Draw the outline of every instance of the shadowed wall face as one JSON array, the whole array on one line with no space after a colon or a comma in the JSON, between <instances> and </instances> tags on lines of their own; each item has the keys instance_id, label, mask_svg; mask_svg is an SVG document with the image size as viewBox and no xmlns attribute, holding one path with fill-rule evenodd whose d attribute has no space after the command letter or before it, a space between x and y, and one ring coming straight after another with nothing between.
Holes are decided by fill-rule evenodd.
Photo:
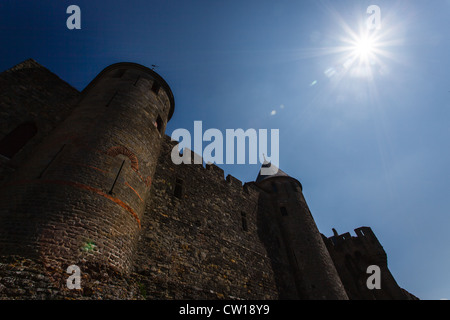
<instances>
[{"instance_id":1,"label":"shadowed wall face","mask_svg":"<svg viewBox=\"0 0 450 320\"><path fill-rule=\"evenodd\" d=\"M410 299L415 300L417 298L400 288L389 270L387 260L387 256L382 246L373 232L370 227L362 227L355 229L356 237L350 235L350 233L345 233L341 235L336 234L332 237L324 239L328 249L348 294L350 299L361 300L403 300ZM369 266L376 266L380 268L380 290L370 290L367 285L367 280L370 275L367 272Z\"/></svg>"},{"instance_id":2,"label":"shadowed wall face","mask_svg":"<svg viewBox=\"0 0 450 320\"><path fill-rule=\"evenodd\" d=\"M0 183L5 182L12 176L17 168L30 157L37 145L41 143L56 126L61 123L73 109L80 96L79 92L50 71L42 66L32 59L29 59L0 74Z\"/></svg>"},{"instance_id":3,"label":"shadowed wall face","mask_svg":"<svg viewBox=\"0 0 450 320\"><path fill-rule=\"evenodd\" d=\"M277 175L265 178L260 174L256 181L244 184L232 176L224 177L224 171L215 165L182 164L176 166L171 159L171 152L175 144L163 132L174 110L173 96L166 82L150 69L131 63L122 63L110 66L100 73L81 94L34 61L28 61L0 74L0 155L0 228L0 298L52 299L59 298L126 299L188 299L347 299L342 283L351 299L376 299L405 297L387 269L386 254L371 230L364 228L357 229L358 238L339 236L340 243L321 236L305 201L300 183L280 170ZM361 290L367 263L379 264L382 269L382 291L369 296ZM68 290L66 268L74 264L80 267L83 279L82 290Z\"/></svg>"},{"instance_id":4,"label":"shadowed wall face","mask_svg":"<svg viewBox=\"0 0 450 320\"><path fill-rule=\"evenodd\" d=\"M297 293L299 299L348 299L347 295L333 263L303 196L301 186L296 179L286 176L276 176L263 179L257 184L271 195L273 210L272 214L273 220L278 226L284 249L286 253L287 262L291 267Z\"/></svg>"},{"instance_id":5,"label":"shadowed wall face","mask_svg":"<svg viewBox=\"0 0 450 320\"><path fill-rule=\"evenodd\" d=\"M18 169L14 178L3 187L0 208L0 254L18 254L35 258L53 266L67 267L72 264L92 262L109 265L120 270L126 270L130 267L137 236L141 228L141 221L160 149L161 138L173 107L172 93L164 81L152 71L139 65L124 63L108 67L84 90L80 101L73 111L35 151L25 164Z\"/></svg>"},{"instance_id":6,"label":"shadowed wall face","mask_svg":"<svg viewBox=\"0 0 450 320\"><path fill-rule=\"evenodd\" d=\"M258 203L259 193L256 188L243 187L242 182L231 176L224 178L224 171L215 165L186 164L176 165L171 161L171 152L174 145L167 136L162 147L147 208L143 219L142 230L135 263L137 272L145 278L142 282L148 297L160 299L216 299L220 298L233 299L277 299L279 295L274 278L270 259L267 255L266 249L259 237L260 224Z\"/></svg>"}]
</instances>

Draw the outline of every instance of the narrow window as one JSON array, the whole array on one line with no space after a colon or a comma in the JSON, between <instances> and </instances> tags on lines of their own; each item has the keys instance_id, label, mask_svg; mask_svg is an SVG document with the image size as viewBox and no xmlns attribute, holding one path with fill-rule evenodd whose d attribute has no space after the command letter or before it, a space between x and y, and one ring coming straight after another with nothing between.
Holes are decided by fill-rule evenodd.
<instances>
[{"instance_id":1,"label":"narrow window","mask_svg":"<svg viewBox=\"0 0 450 320\"><path fill-rule=\"evenodd\" d=\"M242 230L246 232L248 231L247 219L246 214L245 212L241 212L241 216Z\"/></svg>"},{"instance_id":2,"label":"narrow window","mask_svg":"<svg viewBox=\"0 0 450 320\"><path fill-rule=\"evenodd\" d=\"M151 90L157 95L158 95L160 88L160 84L156 81L154 81L152 85L152 86Z\"/></svg>"},{"instance_id":3,"label":"narrow window","mask_svg":"<svg viewBox=\"0 0 450 320\"><path fill-rule=\"evenodd\" d=\"M0 142L0 154L8 158L11 158L24 147L27 143L37 132L37 128L34 122L27 122L21 124L3 138Z\"/></svg>"},{"instance_id":4,"label":"narrow window","mask_svg":"<svg viewBox=\"0 0 450 320\"><path fill-rule=\"evenodd\" d=\"M176 180L174 192L174 196L177 198L181 199L182 195L183 184L183 180L176 178Z\"/></svg>"},{"instance_id":5,"label":"narrow window","mask_svg":"<svg viewBox=\"0 0 450 320\"><path fill-rule=\"evenodd\" d=\"M158 116L154 124L155 127L161 135L162 132L163 122L160 116L158 114Z\"/></svg>"},{"instance_id":6,"label":"narrow window","mask_svg":"<svg viewBox=\"0 0 450 320\"><path fill-rule=\"evenodd\" d=\"M113 193L113 191L116 183L118 179L122 169L125 162L125 160L123 160L119 170L118 171L115 179L109 192L108 192L111 196Z\"/></svg>"},{"instance_id":7,"label":"narrow window","mask_svg":"<svg viewBox=\"0 0 450 320\"><path fill-rule=\"evenodd\" d=\"M288 215L287 211L285 207L281 207L280 210L280 211L282 215L283 216L287 216Z\"/></svg>"}]
</instances>

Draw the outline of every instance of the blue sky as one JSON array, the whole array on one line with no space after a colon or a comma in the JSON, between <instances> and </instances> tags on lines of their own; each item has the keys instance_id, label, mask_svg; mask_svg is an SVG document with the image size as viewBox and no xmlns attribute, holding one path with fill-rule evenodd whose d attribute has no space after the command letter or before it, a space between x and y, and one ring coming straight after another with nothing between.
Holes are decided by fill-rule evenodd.
<instances>
[{"instance_id":1,"label":"blue sky","mask_svg":"<svg viewBox=\"0 0 450 320\"><path fill-rule=\"evenodd\" d=\"M154 64L173 90L176 103L175 113L165 132L169 135L177 128L193 129L193 121L202 120L204 129L280 129L280 167L303 183L304 193L320 231L327 236L332 236L331 227L343 233L361 226L371 226L387 252L390 269L400 286L423 299L450 298L450 256L449 252L450 236L449 149L450 129L450 18L450 1L341 0L337 1L304 0L290 1L177 1L32 1L2 0L0 4L0 69L4 70L28 58L33 58L81 91L103 68L115 62L130 61L149 66ZM381 30L369 32L375 38L367 55L355 56L356 43L361 43L360 30L365 30L366 10L369 5L377 5L381 10ZM245 182L256 179L259 165L222 165L225 171ZM66 8L73 3L81 8L81 30L68 30Z\"/></svg>"}]
</instances>

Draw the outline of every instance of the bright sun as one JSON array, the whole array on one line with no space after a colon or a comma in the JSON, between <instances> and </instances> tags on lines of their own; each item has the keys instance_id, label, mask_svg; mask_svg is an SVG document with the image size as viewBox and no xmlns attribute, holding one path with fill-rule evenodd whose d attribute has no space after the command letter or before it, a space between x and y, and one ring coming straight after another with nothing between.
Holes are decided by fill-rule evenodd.
<instances>
[{"instance_id":1,"label":"bright sun","mask_svg":"<svg viewBox=\"0 0 450 320\"><path fill-rule=\"evenodd\" d=\"M326 43L324 36L324 41L328 46L310 50L314 57L317 56L330 55L334 56L334 60L330 60L324 70L325 76L330 79L334 79L334 84L338 83L342 79L351 77L352 78L365 79L373 84L377 78L390 74L390 68L388 64L390 61L401 62L391 49L396 46L403 45L404 41L402 37L402 32L401 25L391 25L388 17L385 17L383 24L383 29L370 28L363 21L355 22L353 28L336 12L332 12L335 16L337 28L334 29ZM310 86L316 86L318 81L314 79ZM309 51L304 52L309 55ZM319 41L314 37L315 41Z\"/></svg>"},{"instance_id":2,"label":"bright sun","mask_svg":"<svg viewBox=\"0 0 450 320\"><path fill-rule=\"evenodd\" d=\"M354 62L359 62L359 65L363 64L367 64L377 59L380 52L378 48L379 41L374 34L362 32L358 35L354 33L352 36L352 39L348 41L349 47L348 45L349 55Z\"/></svg>"},{"instance_id":3,"label":"bright sun","mask_svg":"<svg viewBox=\"0 0 450 320\"><path fill-rule=\"evenodd\" d=\"M355 42L354 47L354 53L357 57L362 58L367 58L371 55L374 54L375 46L373 39L372 39L368 37L362 37Z\"/></svg>"}]
</instances>

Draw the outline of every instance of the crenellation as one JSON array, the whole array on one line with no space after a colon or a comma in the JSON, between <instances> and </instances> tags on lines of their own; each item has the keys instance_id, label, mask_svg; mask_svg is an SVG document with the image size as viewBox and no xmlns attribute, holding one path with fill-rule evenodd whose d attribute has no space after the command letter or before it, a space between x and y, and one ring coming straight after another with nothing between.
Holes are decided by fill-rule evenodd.
<instances>
[{"instance_id":1,"label":"crenellation","mask_svg":"<svg viewBox=\"0 0 450 320\"><path fill-rule=\"evenodd\" d=\"M347 233L327 238L319 232L302 193L302 184L279 169L273 176L258 175L257 180L244 183L230 174L224 177L224 170L215 164L207 163L192 150L185 149L191 156L190 163L175 164L171 156L178 143L165 134L164 130L174 111L174 98L168 83L151 69L132 63L119 63L107 67L80 93L33 60L28 60L0 74L0 141L25 120L35 124L38 132L11 158L0 156L0 299L233 299L242 300L279 299L338 299L409 298L395 282L387 267L386 254L370 227L355 228L356 238ZM373 295L362 287L368 262L382 266L384 291ZM66 287L68 265L77 265L82 272L82 289L73 291Z\"/></svg>"},{"instance_id":2,"label":"crenellation","mask_svg":"<svg viewBox=\"0 0 450 320\"><path fill-rule=\"evenodd\" d=\"M328 239L332 245L336 246L340 245L344 245L344 244L349 246L367 244L371 246L377 246L382 247L377 238L370 227L360 227L354 230L356 237L351 235L349 231L345 233L340 235L333 228L334 235L326 239Z\"/></svg>"},{"instance_id":3,"label":"crenellation","mask_svg":"<svg viewBox=\"0 0 450 320\"><path fill-rule=\"evenodd\" d=\"M198 154L196 153L192 150L186 149L185 152L191 152L191 165L199 165L203 167L204 162L202 157Z\"/></svg>"},{"instance_id":4,"label":"crenellation","mask_svg":"<svg viewBox=\"0 0 450 320\"><path fill-rule=\"evenodd\" d=\"M238 179L234 177L231 175L227 175L225 181L231 186L235 188L240 192L244 191L243 190L243 187L242 182Z\"/></svg>"},{"instance_id":5,"label":"crenellation","mask_svg":"<svg viewBox=\"0 0 450 320\"><path fill-rule=\"evenodd\" d=\"M224 174L224 170L219 167L215 164L207 163L205 167L213 176L217 178L221 181L224 181L225 179Z\"/></svg>"},{"instance_id":6,"label":"crenellation","mask_svg":"<svg viewBox=\"0 0 450 320\"><path fill-rule=\"evenodd\" d=\"M248 194L252 196L258 195L261 191L262 190L258 188L254 182L245 182L243 186L243 191Z\"/></svg>"}]
</instances>

